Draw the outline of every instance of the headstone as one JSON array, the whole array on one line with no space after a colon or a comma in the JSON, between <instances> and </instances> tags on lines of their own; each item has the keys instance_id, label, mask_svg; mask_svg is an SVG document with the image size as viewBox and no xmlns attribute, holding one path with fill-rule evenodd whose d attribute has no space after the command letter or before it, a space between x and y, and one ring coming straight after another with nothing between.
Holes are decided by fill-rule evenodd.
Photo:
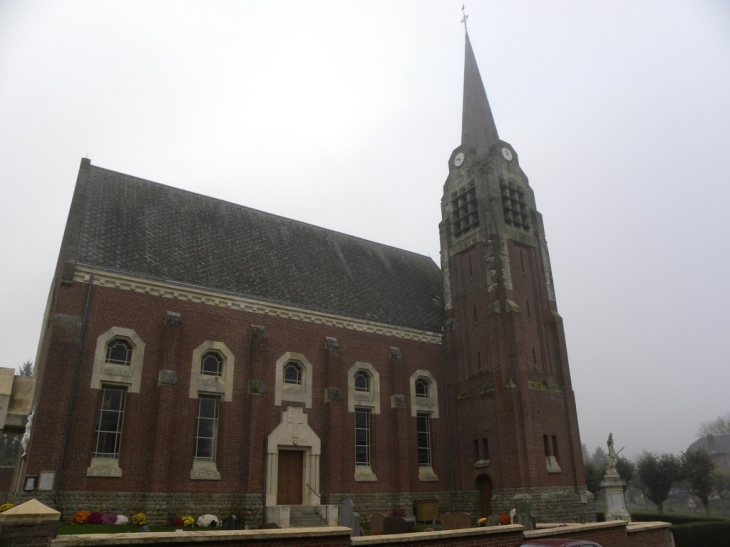
<instances>
[{"instance_id":1,"label":"headstone","mask_svg":"<svg viewBox=\"0 0 730 547\"><path fill-rule=\"evenodd\" d=\"M384 519L383 526L383 534L399 534L412 532L415 524L413 520L409 521L402 517L396 516L389 516Z\"/></svg>"},{"instance_id":2,"label":"headstone","mask_svg":"<svg viewBox=\"0 0 730 547\"><path fill-rule=\"evenodd\" d=\"M341 504L339 508L338 523L339 526L344 526L351 527L353 517L354 513L354 505L353 501L349 498L345 498Z\"/></svg>"},{"instance_id":3,"label":"headstone","mask_svg":"<svg viewBox=\"0 0 730 547\"><path fill-rule=\"evenodd\" d=\"M225 530L236 530L238 527L238 519L235 515L231 515L222 521L221 528Z\"/></svg>"},{"instance_id":4,"label":"headstone","mask_svg":"<svg viewBox=\"0 0 730 547\"><path fill-rule=\"evenodd\" d=\"M370 518L371 535L382 535L384 532L384 520L387 515L377 514Z\"/></svg>"},{"instance_id":5,"label":"headstone","mask_svg":"<svg viewBox=\"0 0 730 547\"><path fill-rule=\"evenodd\" d=\"M516 505L516 514L512 522L515 524L520 524L525 527L526 530L532 530L535 528L532 517L530 511L530 506L529 502L525 501L518 501Z\"/></svg>"},{"instance_id":6,"label":"headstone","mask_svg":"<svg viewBox=\"0 0 730 547\"><path fill-rule=\"evenodd\" d=\"M442 530L453 530L466 528L470 528L472 525L470 514L463 513L444 514L446 515L441 516L441 522Z\"/></svg>"},{"instance_id":7,"label":"headstone","mask_svg":"<svg viewBox=\"0 0 730 547\"><path fill-rule=\"evenodd\" d=\"M345 498L339 508L338 521L338 525L350 528L352 529L351 537L359 536L360 524L359 513L354 512L354 502L349 498Z\"/></svg>"},{"instance_id":8,"label":"headstone","mask_svg":"<svg viewBox=\"0 0 730 547\"><path fill-rule=\"evenodd\" d=\"M486 526L497 526L501 523L499 523L499 518L497 515L491 514L487 519Z\"/></svg>"}]
</instances>

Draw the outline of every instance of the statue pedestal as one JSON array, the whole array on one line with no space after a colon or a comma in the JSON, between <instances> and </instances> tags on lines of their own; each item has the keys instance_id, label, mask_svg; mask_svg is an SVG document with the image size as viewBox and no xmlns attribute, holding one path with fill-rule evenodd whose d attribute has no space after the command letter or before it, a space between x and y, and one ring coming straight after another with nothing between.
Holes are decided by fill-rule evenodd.
<instances>
[{"instance_id":1,"label":"statue pedestal","mask_svg":"<svg viewBox=\"0 0 730 547\"><path fill-rule=\"evenodd\" d=\"M624 491L624 487L626 483L618 474L615 470L612 473L609 469L605 474L603 479L599 485L604 489L606 504L605 521L620 520L630 522L631 518L625 506Z\"/></svg>"}]
</instances>

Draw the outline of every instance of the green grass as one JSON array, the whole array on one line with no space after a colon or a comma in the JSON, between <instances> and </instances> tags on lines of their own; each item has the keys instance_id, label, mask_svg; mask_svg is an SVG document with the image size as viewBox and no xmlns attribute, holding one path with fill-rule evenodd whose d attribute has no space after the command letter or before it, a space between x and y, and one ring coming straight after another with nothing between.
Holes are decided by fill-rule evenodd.
<instances>
[{"instance_id":1,"label":"green grass","mask_svg":"<svg viewBox=\"0 0 730 547\"><path fill-rule=\"evenodd\" d=\"M142 532L142 527L135 525L130 525L78 524L60 524L56 535L86 534L104 534L127 533ZM164 527L150 527L150 531L155 532L173 532L182 527L176 526L166 526ZM187 531L195 530L195 527L184 527L183 529Z\"/></svg>"}]
</instances>

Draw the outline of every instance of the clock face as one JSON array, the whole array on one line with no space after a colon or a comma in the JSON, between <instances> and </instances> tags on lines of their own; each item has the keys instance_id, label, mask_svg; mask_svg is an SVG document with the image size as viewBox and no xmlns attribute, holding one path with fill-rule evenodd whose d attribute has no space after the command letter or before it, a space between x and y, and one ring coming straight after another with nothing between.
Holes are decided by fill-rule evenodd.
<instances>
[{"instance_id":1,"label":"clock face","mask_svg":"<svg viewBox=\"0 0 730 547\"><path fill-rule=\"evenodd\" d=\"M509 148L503 147L501 151L503 156L507 161L511 161L513 156L511 151Z\"/></svg>"},{"instance_id":2,"label":"clock face","mask_svg":"<svg viewBox=\"0 0 730 547\"><path fill-rule=\"evenodd\" d=\"M459 152L455 157L454 160L454 164L456 167L460 167L464 162L465 157L463 152Z\"/></svg>"}]
</instances>

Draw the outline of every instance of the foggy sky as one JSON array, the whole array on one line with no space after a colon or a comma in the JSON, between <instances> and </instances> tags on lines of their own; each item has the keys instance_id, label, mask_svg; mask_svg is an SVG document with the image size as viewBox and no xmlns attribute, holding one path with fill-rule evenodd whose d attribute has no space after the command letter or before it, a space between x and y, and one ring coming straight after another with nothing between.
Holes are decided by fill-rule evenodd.
<instances>
[{"instance_id":1,"label":"foggy sky","mask_svg":"<svg viewBox=\"0 0 730 547\"><path fill-rule=\"evenodd\" d=\"M291 2L271 0L236 2L63 1L0 0L0 182L2 189L0 295L0 367L15 367L35 356L42 318L81 158L89 157L94 165L200 193L430 256L439 263L440 199L450 153L460 142L464 40L460 1ZM613 432L617 447L632 457L644 450L679 453L693 441L699 424L730 410L727 339L730 335L730 248L725 231L730 177L730 5L723 1L491 1L468 4L470 36L501 138L513 144L535 192L549 242L558 306L564 321L582 439L591 451Z\"/></svg>"}]
</instances>

